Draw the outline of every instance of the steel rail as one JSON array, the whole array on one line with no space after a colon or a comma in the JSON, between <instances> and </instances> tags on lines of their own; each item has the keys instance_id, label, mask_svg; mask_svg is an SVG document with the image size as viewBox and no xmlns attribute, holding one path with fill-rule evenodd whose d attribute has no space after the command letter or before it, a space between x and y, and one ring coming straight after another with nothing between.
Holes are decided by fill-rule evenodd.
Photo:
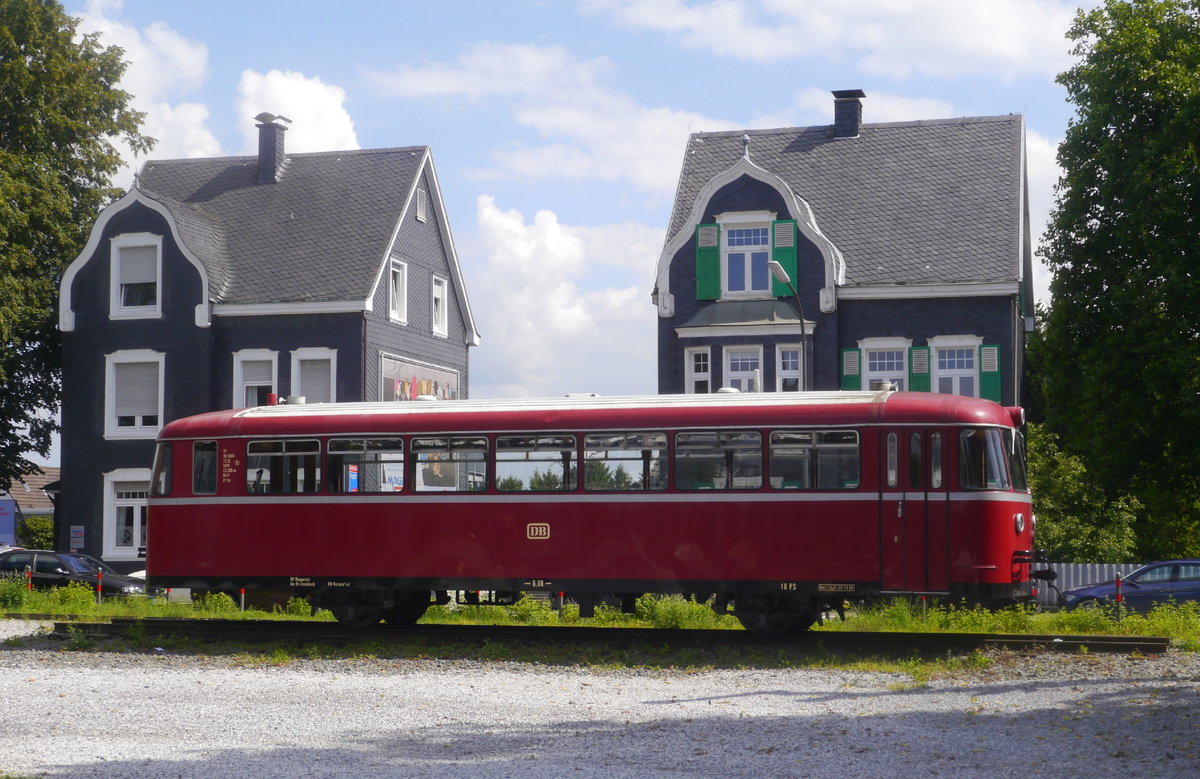
<instances>
[{"instance_id":1,"label":"steel rail","mask_svg":"<svg viewBox=\"0 0 1200 779\"><path fill-rule=\"evenodd\" d=\"M394 629L384 625L363 629L348 628L333 622L264 620L145 618L115 618L108 622L55 622L55 634L62 636L85 634L94 636L121 637L135 633L146 637L171 636L193 639L250 643L284 640L342 643L379 640L396 641L416 639L435 642L476 643L503 641L526 644L565 643L590 643L623 646L646 644L687 647L760 646L882 651L912 650L934 651L949 650L968 651L987 648L1025 650L1159 654L1168 651L1170 640L1165 637L1079 635L1030 635L1018 634L877 632L813 630L792 635L765 637L744 630L720 630L547 626L498 626L425 624Z\"/></svg>"}]
</instances>

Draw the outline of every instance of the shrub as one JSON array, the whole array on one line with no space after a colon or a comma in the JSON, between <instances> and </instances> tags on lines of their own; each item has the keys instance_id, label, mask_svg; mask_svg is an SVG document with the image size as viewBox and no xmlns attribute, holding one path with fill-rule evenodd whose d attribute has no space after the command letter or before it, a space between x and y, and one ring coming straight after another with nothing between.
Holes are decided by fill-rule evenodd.
<instances>
[{"instance_id":1,"label":"shrub","mask_svg":"<svg viewBox=\"0 0 1200 779\"><path fill-rule=\"evenodd\" d=\"M0 608L12 611L21 609L27 601L30 593L27 589L27 581L23 575L6 573L0 575Z\"/></svg>"},{"instance_id":2,"label":"shrub","mask_svg":"<svg viewBox=\"0 0 1200 779\"><path fill-rule=\"evenodd\" d=\"M237 611L238 607L234 599L228 593L216 591L211 591L198 594L195 599L195 604L198 610L217 613L227 613Z\"/></svg>"},{"instance_id":3,"label":"shrub","mask_svg":"<svg viewBox=\"0 0 1200 779\"><path fill-rule=\"evenodd\" d=\"M81 582L71 582L64 586L54 588L47 592L47 599L52 608L63 613L72 614L84 613L91 609L96 603L96 597L94 587Z\"/></svg>"},{"instance_id":4,"label":"shrub","mask_svg":"<svg viewBox=\"0 0 1200 779\"><path fill-rule=\"evenodd\" d=\"M52 517L45 515L33 515L24 518L17 524L16 533L18 545L33 549L51 549L55 548L54 529L54 523Z\"/></svg>"}]
</instances>

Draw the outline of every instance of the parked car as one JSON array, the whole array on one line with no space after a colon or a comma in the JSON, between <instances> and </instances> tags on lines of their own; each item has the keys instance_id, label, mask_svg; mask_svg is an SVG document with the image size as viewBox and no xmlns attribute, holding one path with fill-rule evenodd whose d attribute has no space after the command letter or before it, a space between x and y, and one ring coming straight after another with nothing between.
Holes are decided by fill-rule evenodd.
<instances>
[{"instance_id":1,"label":"parked car","mask_svg":"<svg viewBox=\"0 0 1200 779\"><path fill-rule=\"evenodd\" d=\"M1155 605L1168 602L1200 601L1200 559L1182 559L1153 562L1135 570L1122 578L1122 597L1127 607L1139 611L1148 611ZM1072 609L1116 602L1116 582L1111 580L1066 590L1061 593L1060 605L1067 609Z\"/></svg>"},{"instance_id":2,"label":"parked car","mask_svg":"<svg viewBox=\"0 0 1200 779\"><path fill-rule=\"evenodd\" d=\"M0 554L0 575L26 575L27 569L30 573L34 587L64 586L72 582L80 582L88 585L94 589L102 571L102 592L106 595L140 595L145 593L145 581L121 574L101 561L85 554L55 552L44 550L10 550Z\"/></svg>"}]
</instances>

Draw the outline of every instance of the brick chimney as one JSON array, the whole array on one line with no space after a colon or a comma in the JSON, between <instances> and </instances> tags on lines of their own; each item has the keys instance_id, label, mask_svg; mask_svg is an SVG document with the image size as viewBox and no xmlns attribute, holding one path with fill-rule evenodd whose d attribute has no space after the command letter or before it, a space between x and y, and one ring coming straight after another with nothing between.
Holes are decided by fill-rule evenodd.
<instances>
[{"instance_id":1,"label":"brick chimney","mask_svg":"<svg viewBox=\"0 0 1200 779\"><path fill-rule=\"evenodd\" d=\"M263 112L255 117L259 134L257 184L269 184L277 182L285 162L285 151L284 134L288 128L282 122L290 123L290 120L285 117Z\"/></svg>"},{"instance_id":2,"label":"brick chimney","mask_svg":"<svg viewBox=\"0 0 1200 779\"><path fill-rule=\"evenodd\" d=\"M834 121L833 138L853 138L858 137L862 122L862 105L861 100L865 97L865 93L859 89L853 90L834 90Z\"/></svg>"}]
</instances>

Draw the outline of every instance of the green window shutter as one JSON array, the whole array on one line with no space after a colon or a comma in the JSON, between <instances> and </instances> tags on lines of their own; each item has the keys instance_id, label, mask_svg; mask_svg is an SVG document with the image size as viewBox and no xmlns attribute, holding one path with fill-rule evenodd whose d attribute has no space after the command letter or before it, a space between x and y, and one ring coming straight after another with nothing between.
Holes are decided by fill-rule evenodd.
<instances>
[{"instance_id":1,"label":"green window shutter","mask_svg":"<svg viewBox=\"0 0 1200 779\"><path fill-rule=\"evenodd\" d=\"M696 296L698 300L718 300L721 293L719 224L701 224L696 227Z\"/></svg>"},{"instance_id":2,"label":"green window shutter","mask_svg":"<svg viewBox=\"0 0 1200 779\"><path fill-rule=\"evenodd\" d=\"M912 391L931 392L931 375L929 362L930 358L930 347L911 347L909 358L909 379L908 386Z\"/></svg>"},{"instance_id":3,"label":"green window shutter","mask_svg":"<svg viewBox=\"0 0 1200 779\"><path fill-rule=\"evenodd\" d=\"M797 222L793 220L777 220L772 223L772 259L779 262L790 278L794 287L799 290L797 250L796 242ZM787 284L772 279L772 294L777 297L786 296L791 296L792 293Z\"/></svg>"},{"instance_id":4,"label":"green window shutter","mask_svg":"<svg viewBox=\"0 0 1200 779\"><path fill-rule=\"evenodd\" d=\"M861 354L859 349L842 349L840 365L840 390L862 390L862 381L860 365Z\"/></svg>"},{"instance_id":5,"label":"green window shutter","mask_svg":"<svg viewBox=\"0 0 1200 779\"><path fill-rule=\"evenodd\" d=\"M1001 377L999 353L1000 346L988 345L980 345L979 350L980 378L980 397L1001 403L1002 394L1001 389Z\"/></svg>"}]
</instances>

